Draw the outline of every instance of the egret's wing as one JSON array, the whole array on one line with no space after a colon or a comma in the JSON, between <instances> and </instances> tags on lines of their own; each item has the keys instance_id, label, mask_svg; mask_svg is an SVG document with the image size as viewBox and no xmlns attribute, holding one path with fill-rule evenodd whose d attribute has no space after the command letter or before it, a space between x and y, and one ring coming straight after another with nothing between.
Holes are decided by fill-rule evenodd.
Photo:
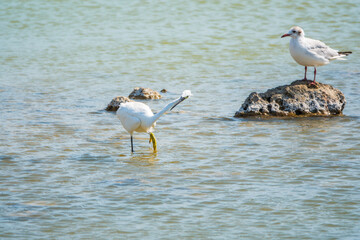
<instances>
[{"instance_id":1,"label":"egret's wing","mask_svg":"<svg viewBox=\"0 0 360 240\"><path fill-rule=\"evenodd\" d=\"M118 116L124 128L131 134L137 129L138 129L141 124L141 123L140 119L134 116L132 116L128 114L118 114Z\"/></svg>"}]
</instances>

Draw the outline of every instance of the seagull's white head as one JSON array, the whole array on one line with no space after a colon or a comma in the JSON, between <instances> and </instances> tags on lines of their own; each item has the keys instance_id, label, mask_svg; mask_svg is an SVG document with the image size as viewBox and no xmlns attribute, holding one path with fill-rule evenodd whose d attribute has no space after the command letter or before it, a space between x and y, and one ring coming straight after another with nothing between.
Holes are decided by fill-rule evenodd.
<instances>
[{"instance_id":1,"label":"seagull's white head","mask_svg":"<svg viewBox=\"0 0 360 240\"><path fill-rule=\"evenodd\" d=\"M285 34L281 36L281 38L290 36L291 37L295 39L296 38L305 36L305 34L302 28L298 27L299 26L295 26L291 28L288 33Z\"/></svg>"}]
</instances>

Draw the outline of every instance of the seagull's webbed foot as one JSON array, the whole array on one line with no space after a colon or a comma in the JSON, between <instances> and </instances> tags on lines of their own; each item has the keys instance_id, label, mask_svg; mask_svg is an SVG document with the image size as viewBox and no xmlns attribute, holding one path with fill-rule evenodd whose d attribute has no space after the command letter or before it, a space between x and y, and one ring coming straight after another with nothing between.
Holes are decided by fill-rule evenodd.
<instances>
[{"instance_id":1,"label":"seagull's webbed foot","mask_svg":"<svg viewBox=\"0 0 360 240\"><path fill-rule=\"evenodd\" d=\"M157 144L156 139L153 133L151 132L149 133L150 135L149 143L153 142L151 143L153 143L153 148L155 153L157 150Z\"/></svg>"},{"instance_id":2,"label":"seagull's webbed foot","mask_svg":"<svg viewBox=\"0 0 360 240\"><path fill-rule=\"evenodd\" d=\"M311 88L317 88L318 87L318 83L316 81L312 81L310 80L309 84L308 82L308 87Z\"/></svg>"}]
</instances>

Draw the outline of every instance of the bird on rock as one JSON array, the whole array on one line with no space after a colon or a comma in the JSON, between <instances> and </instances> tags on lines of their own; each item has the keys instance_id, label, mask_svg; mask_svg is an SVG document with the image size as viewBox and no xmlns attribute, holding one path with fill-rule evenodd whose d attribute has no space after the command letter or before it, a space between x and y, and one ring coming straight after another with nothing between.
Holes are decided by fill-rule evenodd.
<instances>
[{"instance_id":1,"label":"bird on rock","mask_svg":"<svg viewBox=\"0 0 360 240\"><path fill-rule=\"evenodd\" d=\"M131 102L121 103L119 108L116 113L126 131L130 134L131 144L131 152L134 152L133 143L133 132L145 132L149 134L150 138L149 143L153 142L153 148L155 153L157 150L157 146L156 139L153 133L153 130L156 125L156 121L167 111L170 110L170 111L180 103L191 96L191 90L185 90L180 97L166 105L161 111L154 115L150 108L146 104L139 102Z\"/></svg>"},{"instance_id":2,"label":"bird on rock","mask_svg":"<svg viewBox=\"0 0 360 240\"><path fill-rule=\"evenodd\" d=\"M307 80L306 75L308 66L314 67L314 80L309 84L316 85L316 67L325 65L336 59L341 60L346 60L342 58L352 53L348 51L344 52L340 52L331 48L324 43L320 41L305 37L305 34L302 28L295 26L290 29L288 33L282 35L281 38L287 37L291 37L290 43L289 47L290 53L294 60L299 64L305 66L305 75L304 80Z\"/></svg>"}]
</instances>

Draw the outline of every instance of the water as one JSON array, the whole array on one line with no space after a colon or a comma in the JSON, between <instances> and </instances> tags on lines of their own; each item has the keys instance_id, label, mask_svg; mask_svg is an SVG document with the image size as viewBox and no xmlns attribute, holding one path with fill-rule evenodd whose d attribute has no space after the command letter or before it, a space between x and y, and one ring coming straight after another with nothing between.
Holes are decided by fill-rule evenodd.
<instances>
[{"instance_id":1,"label":"water","mask_svg":"<svg viewBox=\"0 0 360 240\"><path fill-rule=\"evenodd\" d=\"M51 1L32 0L28 1L2 1L0 5L0 103L0 238L25 239L297 239L360 239L360 151L359 42L360 36L359 19L360 7L357 1L291 1L269 0L248 2L238 1ZM232 117L250 93L289 83L303 76L303 68L294 62L288 52L288 39L279 39L293 25L302 25L307 36L322 40L336 49L353 51L346 61L338 61L318 69L318 81L330 84L344 92L347 101L343 117L287 119L236 119ZM129 137L114 114L102 111L114 96L127 95L137 86L169 90L162 100L145 102L156 112L186 89L191 89L194 95L158 121L155 133L158 141L158 152L153 154L146 134L135 134L135 154L131 154Z\"/></svg>"}]
</instances>

